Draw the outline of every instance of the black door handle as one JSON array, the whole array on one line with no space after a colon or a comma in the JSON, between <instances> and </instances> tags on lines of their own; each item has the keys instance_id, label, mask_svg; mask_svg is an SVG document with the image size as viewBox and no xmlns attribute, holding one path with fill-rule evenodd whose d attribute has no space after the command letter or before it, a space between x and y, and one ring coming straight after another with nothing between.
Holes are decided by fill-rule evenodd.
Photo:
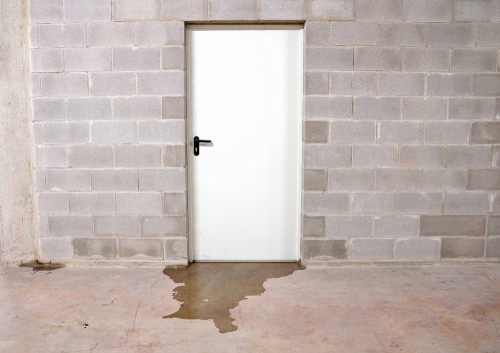
<instances>
[{"instance_id":1,"label":"black door handle","mask_svg":"<svg viewBox=\"0 0 500 353\"><path fill-rule=\"evenodd\" d=\"M213 141L209 140L202 140L197 136L195 136L194 139L194 155L197 156L199 155L199 144L202 143L210 143Z\"/></svg>"}]
</instances>

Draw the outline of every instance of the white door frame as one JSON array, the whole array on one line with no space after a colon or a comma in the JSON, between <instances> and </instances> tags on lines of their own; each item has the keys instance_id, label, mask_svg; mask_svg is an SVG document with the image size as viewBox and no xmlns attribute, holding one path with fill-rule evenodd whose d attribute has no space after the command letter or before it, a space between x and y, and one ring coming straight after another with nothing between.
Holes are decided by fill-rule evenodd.
<instances>
[{"instance_id":1,"label":"white door frame","mask_svg":"<svg viewBox=\"0 0 500 353\"><path fill-rule=\"evenodd\" d=\"M186 155L188 187L187 193L188 205L187 209L188 215L188 259L191 263L194 259L194 249L193 214L193 187L191 157L193 150L191 136L193 116L190 101L192 96L191 73L191 57L190 53L191 49L190 33L189 31L193 26L200 27L201 25L196 24L186 25L186 44L185 48L186 68L186 86L187 90L186 105L187 120L186 125ZM301 256L302 238L301 218L302 210L302 178L303 174L302 157L302 148L303 144L302 139L303 109L303 65L301 62L300 73L300 86L302 89L298 98L300 101L301 112L300 117L299 137L300 159L296 169L299 177L299 186L297 190L298 203L296 213L296 225L298 234L297 239L297 257L300 261ZM243 29L247 28L252 29L259 28L264 29L269 28L278 29L303 28L302 24L293 23L291 24L271 24L267 25L261 24L241 24L243 25L234 24L202 25L204 27L216 29L227 29L231 27L238 27L238 29ZM303 49L303 37L299 46ZM200 138L211 138L209 137L200 136Z\"/></svg>"}]
</instances>

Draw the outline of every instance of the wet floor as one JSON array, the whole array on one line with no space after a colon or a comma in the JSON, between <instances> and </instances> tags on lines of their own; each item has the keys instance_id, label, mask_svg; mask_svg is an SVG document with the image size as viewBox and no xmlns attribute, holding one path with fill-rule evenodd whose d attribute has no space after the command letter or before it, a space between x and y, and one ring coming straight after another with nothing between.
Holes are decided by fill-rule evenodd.
<instances>
[{"instance_id":1,"label":"wet floor","mask_svg":"<svg viewBox=\"0 0 500 353\"><path fill-rule=\"evenodd\" d=\"M166 276L159 268L63 268L47 271L28 268L0 268L0 352L19 353L137 353L193 352L222 353L392 353L396 352L419 353L500 353L500 266L410 267L377 267L311 268L304 270L285 269L277 272L270 270L252 280L256 269L242 267L237 270L220 271L204 263L183 271L168 272ZM206 303L228 301L213 318L201 319L189 303ZM240 282L255 282L250 288L239 291L232 278ZM225 272L227 277L221 282L216 280L217 275ZM215 299L220 292L224 300ZM205 293L202 287L213 288Z\"/></svg>"},{"instance_id":2,"label":"wet floor","mask_svg":"<svg viewBox=\"0 0 500 353\"><path fill-rule=\"evenodd\" d=\"M258 296L265 292L264 284L268 279L285 277L302 268L299 263L195 263L186 268L166 269L162 272L181 286L175 288L173 298L182 303L178 311L163 318L212 320L220 333L234 332L238 327L232 323L236 320L231 315L231 310L237 307L240 302L251 296Z\"/></svg>"}]
</instances>

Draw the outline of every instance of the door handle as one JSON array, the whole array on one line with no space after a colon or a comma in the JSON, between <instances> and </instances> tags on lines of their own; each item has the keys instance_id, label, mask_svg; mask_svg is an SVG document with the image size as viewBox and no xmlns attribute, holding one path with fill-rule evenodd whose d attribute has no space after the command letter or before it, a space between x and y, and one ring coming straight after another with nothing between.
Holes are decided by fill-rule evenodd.
<instances>
[{"instance_id":1,"label":"door handle","mask_svg":"<svg viewBox=\"0 0 500 353\"><path fill-rule=\"evenodd\" d=\"M210 143L213 141L209 140L202 140L197 136L195 136L194 139L194 155L197 156L199 155L199 151L200 143Z\"/></svg>"}]
</instances>

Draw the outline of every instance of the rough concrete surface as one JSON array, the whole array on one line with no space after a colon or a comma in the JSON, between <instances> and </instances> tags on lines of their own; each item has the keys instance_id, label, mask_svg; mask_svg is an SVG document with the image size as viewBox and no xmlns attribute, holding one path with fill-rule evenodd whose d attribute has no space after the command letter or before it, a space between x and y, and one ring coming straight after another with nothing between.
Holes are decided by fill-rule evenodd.
<instances>
[{"instance_id":1,"label":"rough concrete surface","mask_svg":"<svg viewBox=\"0 0 500 353\"><path fill-rule=\"evenodd\" d=\"M409 352L457 353L464 352L490 353L498 352L500 345L500 266L443 266L439 267L366 267L312 268L268 280L263 283L264 291L249 289L249 295L230 310L235 330L221 334L212 320L165 318L179 310L181 304L173 298L179 285L158 269L130 268L123 269L81 268L66 268L42 271L25 268L0 268L0 352L87 353L220 352L338 352L346 353ZM210 286L220 288L220 295L230 298L232 280L219 275ZM205 275L190 277L190 285L207 283ZM209 302L216 299L217 290L205 298L193 296L195 300ZM225 271L222 263L220 273Z\"/></svg>"}]
</instances>

